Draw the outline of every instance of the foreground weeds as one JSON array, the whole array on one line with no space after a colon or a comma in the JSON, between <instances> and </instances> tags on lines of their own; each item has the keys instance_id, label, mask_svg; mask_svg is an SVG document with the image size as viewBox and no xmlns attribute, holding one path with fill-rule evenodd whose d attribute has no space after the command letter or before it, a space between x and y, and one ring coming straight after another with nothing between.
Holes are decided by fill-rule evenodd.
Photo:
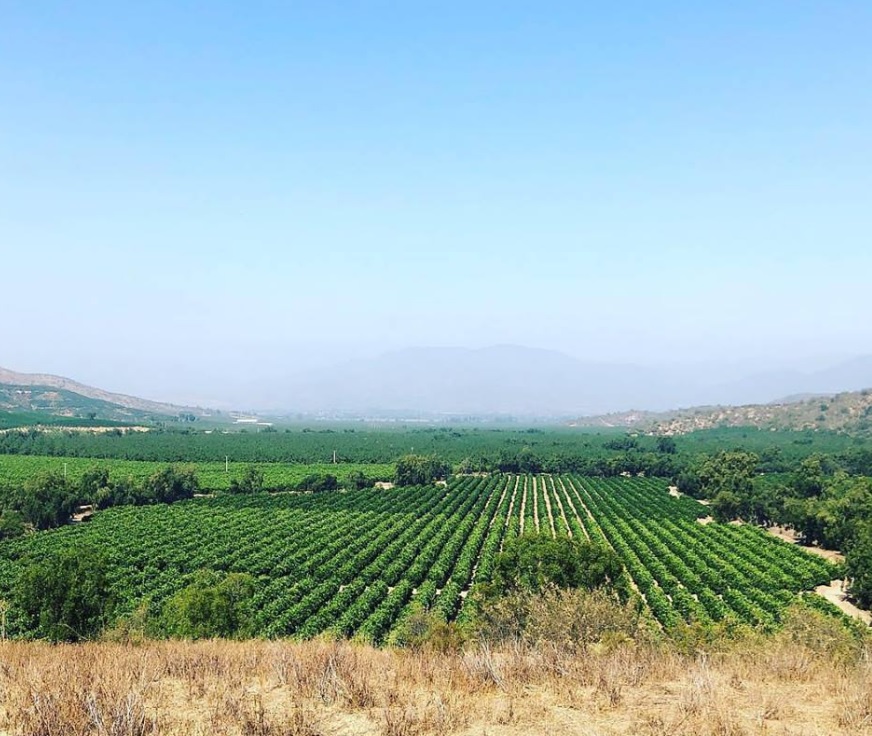
<instances>
[{"instance_id":1,"label":"foreground weeds","mask_svg":"<svg viewBox=\"0 0 872 736\"><path fill-rule=\"evenodd\" d=\"M470 645L458 652L370 648L345 642L158 642L135 645L106 643L54 646L38 643L8 642L0 644L0 732L41 736L145 736L153 734L277 735L380 734L404 736L431 734L630 734L670 736L764 734L872 734L872 662L864 646L837 646L822 632L807 632L799 625L773 637L751 637L728 646L692 651L661 642L620 642L576 652L546 642L534 647L516 642Z\"/></svg>"}]
</instances>

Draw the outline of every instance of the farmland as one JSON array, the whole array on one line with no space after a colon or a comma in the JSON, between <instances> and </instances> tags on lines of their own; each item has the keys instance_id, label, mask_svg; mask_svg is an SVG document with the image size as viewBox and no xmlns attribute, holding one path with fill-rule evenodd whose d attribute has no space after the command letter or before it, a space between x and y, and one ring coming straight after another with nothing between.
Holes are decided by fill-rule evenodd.
<instances>
[{"instance_id":1,"label":"farmland","mask_svg":"<svg viewBox=\"0 0 872 736\"><path fill-rule=\"evenodd\" d=\"M7 484L22 485L29 479L47 473L55 473L65 475L71 483L77 483L86 472L97 468L106 469L114 480L130 478L139 482L165 467L166 463L149 461L81 458L75 457L46 457L18 455L0 455L0 476ZM264 484L270 488L292 487L309 475L333 474L342 482L352 473L361 472L370 481L387 480L393 476L394 465L386 463L337 463L301 464L269 463L259 467L264 475ZM240 478L248 464L217 462L185 463L181 465L195 471L202 490L207 492L227 490L232 480Z\"/></svg>"},{"instance_id":2,"label":"farmland","mask_svg":"<svg viewBox=\"0 0 872 736\"><path fill-rule=\"evenodd\" d=\"M146 599L157 607L203 569L248 573L255 578L254 634L269 637L309 637L325 631L379 643L388 641L416 607L431 610L445 620L463 619L469 612L466 594L473 584L490 580L496 555L508 539L529 531L588 539L612 547L621 558L652 622L669 630L685 622L734 622L765 629L775 628L785 608L801 593L838 576L838 568L751 526L698 522L707 509L692 499L669 495L667 481L648 478L592 478L575 475L497 475L455 478L447 488L431 486L316 494L221 495L166 505L115 508L97 514L91 522L26 536L0 545L0 598L8 595L23 558L39 558L59 549L96 545L109 551L112 582L127 612ZM15 612L10 610L10 628L16 630Z\"/></svg>"},{"instance_id":3,"label":"farmland","mask_svg":"<svg viewBox=\"0 0 872 736\"><path fill-rule=\"evenodd\" d=\"M237 432L157 430L126 433L115 431L97 433L29 430L0 433L0 454L77 457L183 463L222 462L228 456L232 462L313 464L332 462L334 451L339 462L369 464L391 462L408 453L434 454L457 466L466 459L493 469L515 459L530 461L545 469L558 464L569 465L572 471L593 474L598 466L629 451L638 454L657 453L657 438L644 436L629 437L621 430L591 432L576 428L509 428L385 427L334 425L321 428L297 427L281 431ZM837 454L854 453L869 446L862 438L826 431L811 432L765 431L749 428L729 428L701 431L675 438L678 455L712 453L725 449L741 449L762 454L775 453L785 465L815 453Z\"/></svg>"}]
</instances>

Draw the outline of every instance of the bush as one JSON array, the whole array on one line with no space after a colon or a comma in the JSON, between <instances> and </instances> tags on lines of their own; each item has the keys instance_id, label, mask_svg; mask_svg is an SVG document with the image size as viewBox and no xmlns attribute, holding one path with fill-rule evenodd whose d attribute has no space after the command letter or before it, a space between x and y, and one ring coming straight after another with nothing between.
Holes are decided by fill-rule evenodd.
<instances>
[{"instance_id":1,"label":"bush","mask_svg":"<svg viewBox=\"0 0 872 736\"><path fill-rule=\"evenodd\" d=\"M172 637L188 639L243 637L249 631L251 623L251 601L254 591L254 580L250 574L233 573L223 576L215 572L203 570L195 575L193 582L172 596L165 604L161 615L160 633Z\"/></svg>"},{"instance_id":2,"label":"bush","mask_svg":"<svg viewBox=\"0 0 872 736\"><path fill-rule=\"evenodd\" d=\"M621 602L613 593L606 590L564 590L551 586L538 593L520 589L500 598L482 598L475 601L477 610L473 626L476 638L493 643L519 641L537 647L548 644L570 651L584 648L597 643L611 643L636 639L642 630L639 608L636 601Z\"/></svg>"},{"instance_id":3,"label":"bush","mask_svg":"<svg viewBox=\"0 0 872 736\"><path fill-rule=\"evenodd\" d=\"M338 480L336 476L331 474L310 474L305 477L297 484L296 489L300 491L309 492L320 492L336 490L339 486Z\"/></svg>"},{"instance_id":4,"label":"bush","mask_svg":"<svg viewBox=\"0 0 872 736\"><path fill-rule=\"evenodd\" d=\"M94 638L103 628L114 607L115 600L107 574L108 563L104 554L94 548L85 547L64 550L27 566L19 579L14 596L16 605L28 620L27 628L41 637L54 641L75 641Z\"/></svg>"},{"instance_id":5,"label":"bush","mask_svg":"<svg viewBox=\"0 0 872 736\"><path fill-rule=\"evenodd\" d=\"M623 593L626 585L624 569L618 557L611 549L589 542L562 536L553 539L550 535L532 533L514 538L507 543L503 552L498 555L494 564L494 588L497 595L519 590L538 592L552 586L562 589L612 587Z\"/></svg>"},{"instance_id":6,"label":"bush","mask_svg":"<svg viewBox=\"0 0 872 736\"><path fill-rule=\"evenodd\" d=\"M264 474L260 469L252 465L248 465L243 472L242 478L238 480L235 478L231 480L228 491L231 494L248 494L261 492L264 488Z\"/></svg>"},{"instance_id":7,"label":"bush","mask_svg":"<svg viewBox=\"0 0 872 736\"><path fill-rule=\"evenodd\" d=\"M414 486L431 484L438 480L445 479L450 472L450 465L434 456L406 455L397 461L395 477L395 483L399 486Z\"/></svg>"},{"instance_id":8,"label":"bush","mask_svg":"<svg viewBox=\"0 0 872 736\"><path fill-rule=\"evenodd\" d=\"M462 648L464 641L464 633L456 623L447 622L435 612L419 608L411 613L391 636L391 643L396 645L444 653L458 651Z\"/></svg>"},{"instance_id":9,"label":"bush","mask_svg":"<svg viewBox=\"0 0 872 736\"><path fill-rule=\"evenodd\" d=\"M143 495L148 502L159 503L172 503L176 501L192 498L199 489L198 479L192 470L178 470L170 465L149 477L143 485Z\"/></svg>"}]
</instances>

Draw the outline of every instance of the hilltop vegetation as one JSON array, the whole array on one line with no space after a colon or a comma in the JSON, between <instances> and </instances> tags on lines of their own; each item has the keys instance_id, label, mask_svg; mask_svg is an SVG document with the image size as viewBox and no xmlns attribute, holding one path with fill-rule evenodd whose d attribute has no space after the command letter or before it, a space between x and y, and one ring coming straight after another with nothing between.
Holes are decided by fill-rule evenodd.
<instances>
[{"instance_id":1,"label":"hilltop vegetation","mask_svg":"<svg viewBox=\"0 0 872 736\"><path fill-rule=\"evenodd\" d=\"M860 391L807 397L773 403L742 406L697 407L675 412L659 413L632 413L614 416L602 421L613 426L631 426L642 432L666 435L679 435L704 430L744 427L775 431L832 431L867 435L872 433L872 388Z\"/></svg>"}]
</instances>

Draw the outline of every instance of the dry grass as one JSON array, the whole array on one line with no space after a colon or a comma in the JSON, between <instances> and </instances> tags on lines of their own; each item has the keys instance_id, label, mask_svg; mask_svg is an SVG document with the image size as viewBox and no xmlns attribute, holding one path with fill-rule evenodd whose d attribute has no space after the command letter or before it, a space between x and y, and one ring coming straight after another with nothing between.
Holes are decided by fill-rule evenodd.
<instances>
[{"instance_id":1,"label":"dry grass","mask_svg":"<svg viewBox=\"0 0 872 736\"><path fill-rule=\"evenodd\" d=\"M872 733L872 668L864 651L832 656L814 644L785 635L706 654L681 654L663 645L623 643L573 654L557 646L478 646L459 653L373 649L344 642L160 642L132 645L105 643L54 646L40 643L0 643L0 731L39 736L144 736L151 734L279 736L329 734L384 734L390 736L417 736L425 734L628 734L669 736L771 734L799 736Z\"/></svg>"}]
</instances>

